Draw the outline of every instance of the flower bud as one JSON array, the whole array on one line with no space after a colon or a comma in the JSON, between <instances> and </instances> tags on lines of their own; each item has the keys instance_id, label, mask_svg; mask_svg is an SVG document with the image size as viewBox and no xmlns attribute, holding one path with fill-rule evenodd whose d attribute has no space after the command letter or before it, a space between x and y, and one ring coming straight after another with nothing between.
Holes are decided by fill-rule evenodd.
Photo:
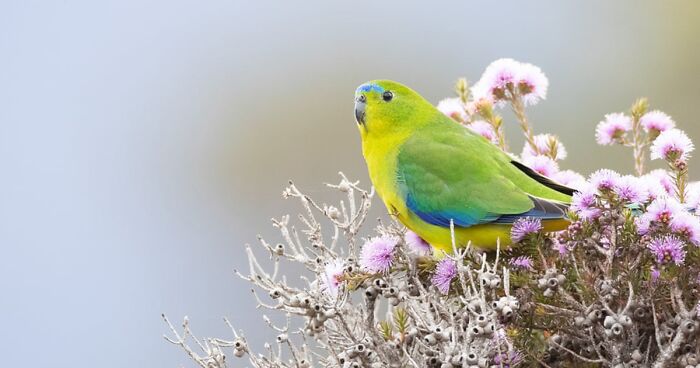
<instances>
[{"instance_id":1,"label":"flower bud","mask_svg":"<svg viewBox=\"0 0 700 368\"><path fill-rule=\"evenodd\" d=\"M283 292L281 289L277 288L270 291L269 296L273 299L277 299L281 297Z\"/></svg>"},{"instance_id":2,"label":"flower bud","mask_svg":"<svg viewBox=\"0 0 700 368\"><path fill-rule=\"evenodd\" d=\"M467 354L466 359L467 364L472 365L476 365L478 362L478 358L476 354L472 352L471 352Z\"/></svg>"},{"instance_id":3,"label":"flower bud","mask_svg":"<svg viewBox=\"0 0 700 368\"><path fill-rule=\"evenodd\" d=\"M368 299L372 300L375 299L379 292L376 287L371 286L365 289L365 295Z\"/></svg>"},{"instance_id":4,"label":"flower bud","mask_svg":"<svg viewBox=\"0 0 700 368\"><path fill-rule=\"evenodd\" d=\"M398 296L398 292L397 288L393 287L389 287L382 290L382 295L386 298L394 298Z\"/></svg>"},{"instance_id":5,"label":"flower bud","mask_svg":"<svg viewBox=\"0 0 700 368\"><path fill-rule=\"evenodd\" d=\"M388 287L388 285L383 279L379 278L378 278L374 280L373 285L378 288L381 289Z\"/></svg>"},{"instance_id":6,"label":"flower bud","mask_svg":"<svg viewBox=\"0 0 700 368\"><path fill-rule=\"evenodd\" d=\"M616 336L621 336L624 331L624 327L619 323L614 323L610 329L613 335Z\"/></svg>"},{"instance_id":7,"label":"flower bud","mask_svg":"<svg viewBox=\"0 0 700 368\"><path fill-rule=\"evenodd\" d=\"M495 332L495 325L492 323L488 323L484 328L484 333L488 336L489 336Z\"/></svg>"},{"instance_id":8,"label":"flower bud","mask_svg":"<svg viewBox=\"0 0 700 368\"><path fill-rule=\"evenodd\" d=\"M682 329L682 331L686 334L693 334L697 329L697 322L690 320L683 320L680 325Z\"/></svg>"},{"instance_id":9,"label":"flower bud","mask_svg":"<svg viewBox=\"0 0 700 368\"><path fill-rule=\"evenodd\" d=\"M505 318L511 318L513 315L513 309L508 306L506 306L502 308L501 313Z\"/></svg>"},{"instance_id":10,"label":"flower bud","mask_svg":"<svg viewBox=\"0 0 700 368\"><path fill-rule=\"evenodd\" d=\"M632 319L627 315L620 315L618 319L621 324L625 327L631 327L632 325Z\"/></svg>"},{"instance_id":11,"label":"flower bud","mask_svg":"<svg viewBox=\"0 0 700 368\"><path fill-rule=\"evenodd\" d=\"M594 309L589 313L587 317L589 321L595 321L599 320L602 316L602 312L598 309Z\"/></svg>"},{"instance_id":12,"label":"flower bud","mask_svg":"<svg viewBox=\"0 0 700 368\"><path fill-rule=\"evenodd\" d=\"M329 206L326 211L327 214L329 218L336 220L340 217L340 212L337 208L333 206Z\"/></svg>"},{"instance_id":13,"label":"flower bud","mask_svg":"<svg viewBox=\"0 0 700 368\"><path fill-rule=\"evenodd\" d=\"M635 349L631 355L631 358L635 361L639 363L642 361L643 357L642 353L637 349Z\"/></svg>"},{"instance_id":14,"label":"flower bud","mask_svg":"<svg viewBox=\"0 0 700 368\"><path fill-rule=\"evenodd\" d=\"M341 181L342 182L338 185L338 189L342 192L348 193L351 189L351 186L349 182L345 179Z\"/></svg>"},{"instance_id":15,"label":"flower bud","mask_svg":"<svg viewBox=\"0 0 700 368\"><path fill-rule=\"evenodd\" d=\"M427 334L423 339L426 344L430 346L435 345L437 342L437 338L432 334Z\"/></svg>"},{"instance_id":16,"label":"flower bud","mask_svg":"<svg viewBox=\"0 0 700 368\"><path fill-rule=\"evenodd\" d=\"M606 316L604 320L603 324L606 329L610 329L616 321L614 317L610 316Z\"/></svg>"}]
</instances>

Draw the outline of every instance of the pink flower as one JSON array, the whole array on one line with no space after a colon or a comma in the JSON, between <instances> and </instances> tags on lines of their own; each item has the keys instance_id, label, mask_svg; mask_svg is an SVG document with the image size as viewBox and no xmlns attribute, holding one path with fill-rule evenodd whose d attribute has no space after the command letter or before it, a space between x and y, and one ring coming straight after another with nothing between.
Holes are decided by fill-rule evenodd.
<instances>
[{"instance_id":1,"label":"pink flower","mask_svg":"<svg viewBox=\"0 0 700 368\"><path fill-rule=\"evenodd\" d=\"M520 72L521 66L519 62L509 58L503 58L494 61L486 68L479 81L473 86L475 88L480 85L486 87L488 92L492 92L492 90L498 88L502 89L506 88L508 84L514 85L517 81L517 77Z\"/></svg>"},{"instance_id":2,"label":"pink flower","mask_svg":"<svg viewBox=\"0 0 700 368\"><path fill-rule=\"evenodd\" d=\"M522 269L531 270L533 269L532 262L531 258L527 256L518 256L520 257L516 257L509 260L509 263L513 268L518 269Z\"/></svg>"},{"instance_id":3,"label":"pink flower","mask_svg":"<svg viewBox=\"0 0 700 368\"><path fill-rule=\"evenodd\" d=\"M344 272L344 265L343 260L337 259L329 262L325 265L324 271L322 275L321 282L321 287L324 292L335 298L338 294L338 290L341 283L340 278Z\"/></svg>"},{"instance_id":4,"label":"pink flower","mask_svg":"<svg viewBox=\"0 0 700 368\"><path fill-rule=\"evenodd\" d=\"M651 159L663 159L670 162L677 160L685 161L691 156L688 154L694 150L694 146L692 142L683 131L674 128L663 132L653 141L651 148Z\"/></svg>"},{"instance_id":5,"label":"pink flower","mask_svg":"<svg viewBox=\"0 0 700 368\"><path fill-rule=\"evenodd\" d=\"M596 128L596 140L598 144L605 145L610 145L620 140L623 135L632 129L632 120L627 116L621 113L614 113L605 115L605 119L598 124Z\"/></svg>"},{"instance_id":6,"label":"pink flower","mask_svg":"<svg viewBox=\"0 0 700 368\"><path fill-rule=\"evenodd\" d=\"M646 235L651 229L651 225L669 225L672 219L677 213L686 212L686 211L679 202L674 199L663 197L659 197L653 201L647 206L646 213L636 219L639 235Z\"/></svg>"},{"instance_id":7,"label":"pink flower","mask_svg":"<svg viewBox=\"0 0 700 368\"><path fill-rule=\"evenodd\" d=\"M479 104L480 101L476 100L471 100L466 102L465 108L468 114L471 115L475 114L477 112Z\"/></svg>"},{"instance_id":8,"label":"pink flower","mask_svg":"<svg viewBox=\"0 0 700 368\"><path fill-rule=\"evenodd\" d=\"M542 228L541 220L538 218L524 217L516 220L513 225L511 229L511 240L515 243L519 243L530 235L538 233Z\"/></svg>"},{"instance_id":9,"label":"pink flower","mask_svg":"<svg viewBox=\"0 0 700 368\"><path fill-rule=\"evenodd\" d=\"M639 178L628 175L620 178L615 184L613 188L613 191L621 201L628 203L640 203L645 202L648 198L648 194L641 183Z\"/></svg>"},{"instance_id":10,"label":"pink flower","mask_svg":"<svg viewBox=\"0 0 700 368\"><path fill-rule=\"evenodd\" d=\"M452 280L456 277L457 273L457 266L454 260L448 258L444 258L437 264L435 272L431 279L432 284L436 286L443 294L448 294Z\"/></svg>"},{"instance_id":11,"label":"pink flower","mask_svg":"<svg viewBox=\"0 0 700 368\"><path fill-rule=\"evenodd\" d=\"M406 234L404 235L404 239L408 247L413 253L424 256L424 255L428 255L432 252L432 248L429 243L428 243L417 234L411 230L407 230Z\"/></svg>"},{"instance_id":12,"label":"pink flower","mask_svg":"<svg viewBox=\"0 0 700 368\"><path fill-rule=\"evenodd\" d=\"M501 352L493 357L494 367L512 368L518 366L524 360L523 355L520 351L514 349L507 351ZM493 340L498 342L503 340Z\"/></svg>"},{"instance_id":13,"label":"pink flower","mask_svg":"<svg viewBox=\"0 0 700 368\"><path fill-rule=\"evenodd\" d=\"M675 191L675 186L668 171L661 169L656 169L641 177L641 182L649 195L650 199L654 199L665 196L673 195Z\"/></svg>"},{"instance_id":14,"label":"pink flower","mask_svg":"<svg viewBox=\"0 0 700 368\"><path fill-rule=\"evenodd\" d=\"M655 131L656 133L663 132L667 130L675 127L675 122L666 114L658 110L654 110L647 113L640 118L640 123L646 132Z\"/></svg>"},{"instance_id":15,"label":"pink flower","mask_svg":"<svg viewBox=\"0 0 700 368\"><path fill-rule=\"evenodd\" d=\"M670 228L676 233L686 238L696 245L700 245L700 220L694 215L686 211L679 211L674 214L670 221Z\"/></svg>"},{"instance_id":16,"label":"pink flower","mask_svg":"<svg viewBox=\"0 0 700 368\"><path fill-rule=\"evenodd\" d=\"M659 278L661 274L659 270L654 266L651 266L650 269L651 282L656 282Z\"/></svg>"},{"instance_id":17,"label":"pink flower","mask_svg":"<svg viewBox=\"0 0 700 368\"><path fill-rule=\"evenodd\" d=\"M633 220L637 228L637 233L640 235L646 235L650 233L652 221L650 216L642 215L644 216L637 217Z\"/></svg>"},{"instance_id":18,"label":"pink flower","mask_svg":"<svg viewBox=\"0 0 700 368\"><path fill-rule=\"evenodd\" d=\"M536 145L538 152L535 152L530 144L526 143L523 148L523 151L521 155L523 158L531 156L544 155L550 156L551 149L553 141L556 152L555 160L564 160L567 156L567 152L564 146L555 136L548 134L539 134L539 135L534 136L535 147Z\"/></svg>"},{"instance_id":19,"label":"pink flower","mask_svg":"<svg viewBox=\"0 0 700 368\"><path fill-rule=\"evenodd\" d=\"M692 210L697 210L700 205L700 182L690 182L686 187L685 199L685 203L688 208Z\"/></svg>"},{"instance_id":20,"label":"pink flower","mask_svg":"<svg viewBox=\"0 0 700 368\"><path fill-rule=\"evenodd\" d=\"M477 83L475 83L471 90L474 100L485 98L499 105L503 104L505 99L510 95L511 91L519 94L522 98L524 105L534 105L540 100L545 99L548 87L548 80L542 71L537 67L531 64L521 63L509 58L504 58L492 62L486 69Z\"/></svg>"},{"instance_id":21,"label":"pink flower","mask_svg":"<svg viewBox=\"0 0 700 368\"><path fill-rule=\"evenodd\" d=\"M547 78L540 68L534 65L527 63L521 63L518 78L518 85L520 93L526 106L530 105L534 105L541 100L545 100L549 83Z\"/></svg>"},{"instance_id":22,"label":"pink flower","mask_svg":"<svg viewBox=\"0 0 700 368\"><path fill-rule=\"evenodd\" d=\"M498 137L492 125L485 121L481 120L477 120L467 125L467 128L476 133L482 136L496 145L498 142Z\"/></svg>"},{"instance_id":23,"label":"pink flower","mask_svg":"<svg viewBox=\"0 0 700 368\"><path fill-rule=\"evenodd\" d=\"M466 120L467 118L465 111L465 108L462 102L459 98L447 98L440 101L437 106L437 109L447 116L457 121L461 122Z\"/></svg>"},{"instance_id":24,"label":"pink flower","mask_svg":"<svg viewBox=\"0 0 700 368\"><path fill-rule=\"evenodd\" d=\"M531 156L523 158L523 164L527 166L533 170L543 175L548 177L554 175L559 170L557 162L546 156Z\"/></svg>"},{"instance_id":25,"label":"pink flower","mask_svg":"<svg viewBox=\"0 0 700 368\"><path fill-rule=\"evenodd\" d=\"M606 169L601 169L591 174L589 182L597 189L602 192L612 190L618 183L620 179L620 175L612 170Z\"/></svg>"},{"instance_id":26,"label":"pink flower","mask_svg":"<svg viewBox=\"0 0 700 368\"><path fill-rule=\"evenodd\" d=\"M561 184L576 189L582 188L585 184L585 179L582 175L571 170L562 170L552 175L552 179Z\"/></svg>"},{"instance_id":27,"label":"pink flower","mask_svg":"<svg viewBox=\"0 0 700 368\"><path fill-rule=\"evenodd\" d=\"M656 198L647 208L647 215L651 216L652 220L656 222L664 223L668 223L673 216L677 213L684 212L685 210L682 206L677 200L670 198Z\"/></svg>"},{"instance_id":28,"label":"pink flower","mask_svg":"<svg viewBox=\"0 0 700 368\"><path fill-rule=\"evenodd\" d=\"M682 265L684 261L686 253L684 247L684 243L678 238L674 236L667 236L660 238L656 238L652 240L648 247L656 259L657 263L664 264L673 263L677 265Z\"/></svg>"},{"instance_id":29,"label":"pink flower","mask_svg":"<svg viewBox=\"0 0 700 368\"><path fill-rule=\"evenodd\" d=\"M595 187L588 185L577 192L573 195L570 208L583 220L593 220L599 217L601 212L600 208L598 208L597 199L597 190Z\"/></svg>"},{"instance_id":30,"label":"pink flower","mask_svg":"<svg viewBox=\"0 0 700 368\"><path fill-rule=\"evenodd\" d=\"M397 243L397 239L389 236L383 236L370 239L363 245L360 256L359 263L362 268L371 272L388 272L393 263L394 249Z\"/></svg>"},{"instance_id":31,"label":"pink flower","mask_svg":"<svg viewBox=\"0 0 700 368\"><path fill-rule=\"evenodd\" d=\"M558 252L560 257L564 257L568 254L570 249L568 248L566 244L559 241L555 239L553 243L553 249L554 249Z\"/></svg>"}]
</instances>

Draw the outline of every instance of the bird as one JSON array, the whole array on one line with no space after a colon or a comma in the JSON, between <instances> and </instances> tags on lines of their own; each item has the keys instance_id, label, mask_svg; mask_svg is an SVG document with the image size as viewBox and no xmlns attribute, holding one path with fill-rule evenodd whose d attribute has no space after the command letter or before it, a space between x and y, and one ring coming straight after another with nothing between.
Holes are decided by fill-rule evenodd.
<instances>
[{"instance_id":1,"label":"bird","mask_svg":"<svg viewBox=\"0 0 700 368\"><path fill-rule=\"evenodd\" d=\"M505 249L511 245L510 230L517 219L530 217L540 219L545 232L564 230L570 223L567 213L574 190L543 176L519 162L483 137L471 131L442 113L432 104L411 88L390 80L372 80L356 88L354 112L361 138L362 150L372 184L390 214L396 217L405 227L414 232L443 255L453 253L453 232L455 245L460 248L468 246L491 252L498 247Z\"/></svg>"}]
</instances>

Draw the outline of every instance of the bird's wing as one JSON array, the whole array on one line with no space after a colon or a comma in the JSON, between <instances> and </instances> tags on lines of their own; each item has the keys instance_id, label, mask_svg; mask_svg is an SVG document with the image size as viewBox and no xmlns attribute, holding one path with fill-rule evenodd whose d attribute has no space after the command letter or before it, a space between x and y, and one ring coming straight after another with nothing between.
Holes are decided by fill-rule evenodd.
<instances>
[{"instance_id":1,"label":"bird's wing","mask_svg":"<svg viewBox=\"0 0 700 368\"><path fill-rule=\"evenodd\" d=\"M536 217L544 219L566 218L567 205L562 202L537 197L523 190L510 179L514 175L522 175L521 180L528 174L512 164L510 159L499 151L482 137L472 134L464 129L464 131L433 132L429 134L416 134L402 145L398 154L397 177L399 190L404 197L407 207L424 221L435 225L448 227L452 219L455 226L464 227L488 223L512 223L520 217Z\"/></svg>"}]
</instances>

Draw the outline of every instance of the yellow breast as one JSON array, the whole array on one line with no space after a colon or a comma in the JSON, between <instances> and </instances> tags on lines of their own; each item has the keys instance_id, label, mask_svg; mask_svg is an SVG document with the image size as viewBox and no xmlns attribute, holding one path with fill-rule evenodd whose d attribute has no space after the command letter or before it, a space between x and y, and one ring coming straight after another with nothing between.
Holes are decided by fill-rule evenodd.
<instances>
[{"instance_id":1,"label":"yellow breast","mask_svg":"<svg viewBox=\"0 0 700 368\"><path fill-rule=\"evenodd\" d=\"M400 198L397 186L397 165L398 149L405 141L408 137L408 135L375 136L367 134L361 129L363 154L367 165L370 178L377 193L383 201L390 213L398 215L401 220L402 215L407 214L407 208L402 198Z\"/></svg>"}]
</instances>

